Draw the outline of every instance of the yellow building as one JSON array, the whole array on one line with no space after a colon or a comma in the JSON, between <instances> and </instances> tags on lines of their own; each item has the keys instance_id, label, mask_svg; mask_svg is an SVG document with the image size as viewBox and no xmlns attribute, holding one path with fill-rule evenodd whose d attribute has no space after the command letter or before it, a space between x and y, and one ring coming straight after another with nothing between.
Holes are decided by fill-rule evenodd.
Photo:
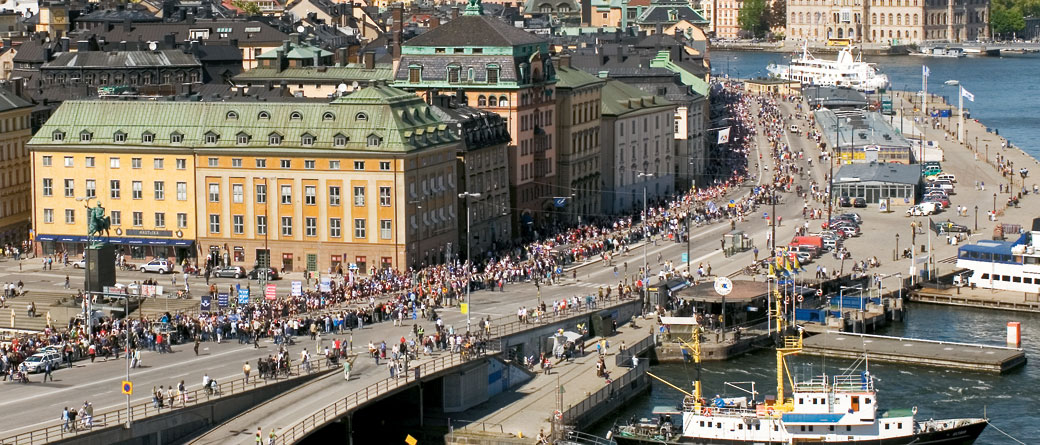
<instances>
[{"instance_id":1,"label":"yellow building","mask_svg":"<svg viewBox=\"0 0 1040 445\"><path fill-rule=\"evenodd\" d=\"M31 177L30 172L31 164L26 144L31 136L30 114L32 109L32 104L6 90L0 89L0 176L3 180L0 184L0 247L8 244L17 245L29 237L31 209Z\"/></svg>"},{"instance_id":2,"label":"yellow building","mask_svg":"<svg viewBox=\"0 0 1040 445\"><path fill-rule=\"evenodd\" d=\"M167 215L166 230L178 224L171 238L148 220L142 228L148 230L146 244L185 240L189 247L175 254L208 259L229 258L231 264L250 268L271 258L271 266L289 271L311 270L324 272L355 267L366 273L381 267L404 268L409 255L416 255L419 223L431 228L432 236L423 240L423 247L446 246L457 239L456 221L455 154L460 142L416 95L378 84L327 103L303 102L65 102L32 142L35 165L42 165L46 156L52 156L50 170L37 169L36 182L52 175L56 188L64 179L110 181L109 177L78 167L80 158L104 156L121 149L150 159L166 153L186 154L186 171L170 167L145 169L143 202L120 200L102 201L107 209L120 211L122 235L113 234L114 243L124 244L130 227L129 212L160 213L189 213L186 228ZM37 229L43 238L59 242L67 237L80 249L84 227L81 209L74 209L78 218L65 224L41 222L46 208L66 210L85 190L77 187L68 198L44 197L45 189L37 191ZM187 182L187 199L173 198L173 183ZM160 201L151 182L165 181L166 196ZM71 152L72 170L58 171L66 152ZM171 251L153 247L142 255L172 256ZM112 135L119 131L134 134L115 142ZM86 131L102 134L84 141L79 135ZM53 139L56 131L71 135ZM427 196L420 206L419 194Z\"/></svg>"}]
</instances>

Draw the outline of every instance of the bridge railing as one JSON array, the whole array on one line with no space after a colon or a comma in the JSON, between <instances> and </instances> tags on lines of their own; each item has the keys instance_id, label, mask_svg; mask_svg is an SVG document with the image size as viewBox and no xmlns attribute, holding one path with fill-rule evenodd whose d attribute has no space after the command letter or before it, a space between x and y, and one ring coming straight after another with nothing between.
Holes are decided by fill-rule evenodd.
<instances>
[{"instance_id":1,"label":"bridge railing","mask_svg":"<svg viewBox=\"0 0 1040 445\"><path fill-rule=\"evenodd\" d=\"M267 379L259 377L258 373L252 375L248 381L243 377L224 382L217 382L216 390L208 391L203 386L174 396L174 400L163 400L163 407L158 407L154 400L139 400L130 403L130 420L138 420L177 409L200 404L229 395L237 394L281 381L279 378ZM25 445L42 444L70 438L87 433L95 429L121 425L127 422L127 407L96 413L93 417L90 428L86 426L86 419L78 417L75 424L66 429L64 421L59 421L42 428L6 437L0 438L0 445ZM310 373L317 372L329 369L323 358L310 360ZM289 376L299 376L308 372L303 362L290 366Z\"/></svg>"},{"instance_id":2,"label":"bridge railing","mask_svg":"<svg viewBox=\"0 0 1040 445\"><path fill-rule=\"evenodd\" d=\"M591 307L585 303L584 294L578 294L581 301L581 306L576 308L572 307L554 314L550 310L536 318L529 310L526 321L521 321L514 316L514 321L502 324L492 324L490 338L499 338L526 330L541 324L551 324L558 321L603 310L613 305L640 298L636 296L620 299L616 295L609 298L595 299L595 307Z\"/></svg>"},{"instance_id":3,"label":"bridge railing","mask_svg":"<svg viewBox=\"0 0 1040 445\"><path fill-rule=\"evenodd\" d=\"M341 399L321 409L283 429L277 434L281 443L289 444L298 442L317 429L337 419L352 410L370 401L381 397L399 388L407 386L417 380L455 366L500 350L500 343L496 341L488 341L486 345L486 350L469 353L451 353L415 366L400 374L379 381Z\"/></svg>"},{"instance_id":4,"label":"bridge railing","mask_svg":"<svg viewBox=\"0 0 1040 445\"><path fill-rule=\"evenodd\" d=\"M574 405L572 405L562 413L561 420L562 424L574 424L578 418L605 401L611 400L618 395L625 386L631 383L636 379L642 377L649 368L649 360L643 360L634 368L618 368L618 371L623 373L619 379L611 381L608 385Z\"/></svg>"}]
</instances>

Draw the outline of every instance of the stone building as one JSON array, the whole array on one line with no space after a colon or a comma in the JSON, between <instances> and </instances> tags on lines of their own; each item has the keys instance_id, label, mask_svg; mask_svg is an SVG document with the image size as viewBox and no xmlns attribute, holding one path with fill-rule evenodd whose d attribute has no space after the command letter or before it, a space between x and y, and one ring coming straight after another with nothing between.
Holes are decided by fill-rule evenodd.
<instances>
[{"instance_id":1,"label":"stone building","mask_svg":"<svg viewBox=\"0 0 1040 445\"><path fill-rule=\"evenodd\" d=\"M896 45L926 42L932 40L960 42L988 38L989 4L988 0L841 0L823 5L817 0L790 0L787 5L787 39L824 42L829 39L850 39L856 42L870 42Z\"/></svg>"},{"instance_id":2,"label":"stone building","mask_svg":"<svg viewBox=\"0 0 1040 445\"><path fill-rule=\"evenodd\" d=\"M10 243L15 245L28 238L31 225L32 196L31 159L26 144L31 137L30 116L32 104L5 89L0 89L0 175L5 179L0 185L0 246Z\"/></svg>"},{"instance_id":3,"label":"stone building","mask_svg":"<svg viewBox=\"0 0 1040 445\"><path fill-rule=\"evenodd\" d=\"M602 175L600 168L601 94L605 80L576 68L571 67L571 55L562 55L558 61L556 90L559 102L559 111L557 115L557 144L558 156L557 181L558 187L554 192L555 196L569 197L563 209L567 222L578 223L583 215L597 215L601 213L601 185Z\"/></svg>"}]
</instances>

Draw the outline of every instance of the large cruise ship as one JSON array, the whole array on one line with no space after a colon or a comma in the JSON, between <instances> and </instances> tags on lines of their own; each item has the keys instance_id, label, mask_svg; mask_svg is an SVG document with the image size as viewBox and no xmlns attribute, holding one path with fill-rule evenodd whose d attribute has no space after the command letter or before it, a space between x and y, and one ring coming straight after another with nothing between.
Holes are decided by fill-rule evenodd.
<instances>
[{"instance_id":1,"label":"large cruise ship","mask_svg":"<svg viewBox=\"0 0 1040 445\"><path fill-rule=\"evenodd\" d=\"M870 93L882 88L888 88L889 82L887 75L880 73L875 64L863 62L860 56L853 56L854 46L849 46L839 50L836 60L827 60L815 58L808 50L807 46L803 45L801 57L791 60L790 65L781 65L771 64L766 68L772 77L803 82L803 87L812 85L844 87Z\"/></svg>"}]
</instances>

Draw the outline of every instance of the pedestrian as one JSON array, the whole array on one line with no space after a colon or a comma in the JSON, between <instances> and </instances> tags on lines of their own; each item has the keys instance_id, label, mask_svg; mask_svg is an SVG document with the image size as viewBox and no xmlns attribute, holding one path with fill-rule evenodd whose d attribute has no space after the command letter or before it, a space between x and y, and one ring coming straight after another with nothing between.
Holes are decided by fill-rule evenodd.
<instances>
[{"instance_id":1,"label":"pedestrian","mask_svg":"<svg viewBox=\"0 0 1040 445\"><path fill-rule=\"evenodd\" d=\"M201 340L199 335L195 335L194 346L194 352L197 357L199 354L199 349Z\"/></svg>"},{"instance_id":2,"label":"pedestrian","mask_svg":"<svg viewBox=\"0 0 1040 445\"><path fill-rule=\"evenodd\" d=\"M90 402L85 402L84 411L84 417L83 422L84 420L85 425L88 429L92 428L92 423L93 419L94 409Z\"/></svg>"},{"instance_id":3,"label":"pedestrian","mask_svg":"<svg viewBox=\"0 0 1040 445\"><path fill-rule=\"evenodd\" d=\"M262 432L261 427L257 427L257 431L255 435L255 441L256 445L263 445ZM208 278L208 273L207 276Z\"/></svg>"},{"instance_id":4,"label":"pedestrian","mask_svg":"<svg viewBox=\"0 0 1040 445\"><path fill-rule=\"evenodd\" d=\"M250 365L247 360L247 362L245 362L242 368L244 374L245 382L248 383L249 378L251 369Z\"/></svg>"},{"instance_id":5,"label":"pedestrian","mask_svg":"<svg viewBox=\"0 0 1040 445\"><path fill-rule=\"evenodd\" d=\"M52 382L54 381L52 373L53 369L52 370L53 366L50 361L47 361L44 368L45 373L43 378L43 382L46 382L49 377Z\"/></svg>"},{"instance_id":6,"label":"pedestrian","mask_svg":"<svg viewBox=\"0 0 1040 445\"><path fill-rule=\"evenodd\" d=\"M70 430L70 413L68 407L64 407L62 412L61 419L63 422L62 431L64 432Z\"/></svg>"}]
</instances>

